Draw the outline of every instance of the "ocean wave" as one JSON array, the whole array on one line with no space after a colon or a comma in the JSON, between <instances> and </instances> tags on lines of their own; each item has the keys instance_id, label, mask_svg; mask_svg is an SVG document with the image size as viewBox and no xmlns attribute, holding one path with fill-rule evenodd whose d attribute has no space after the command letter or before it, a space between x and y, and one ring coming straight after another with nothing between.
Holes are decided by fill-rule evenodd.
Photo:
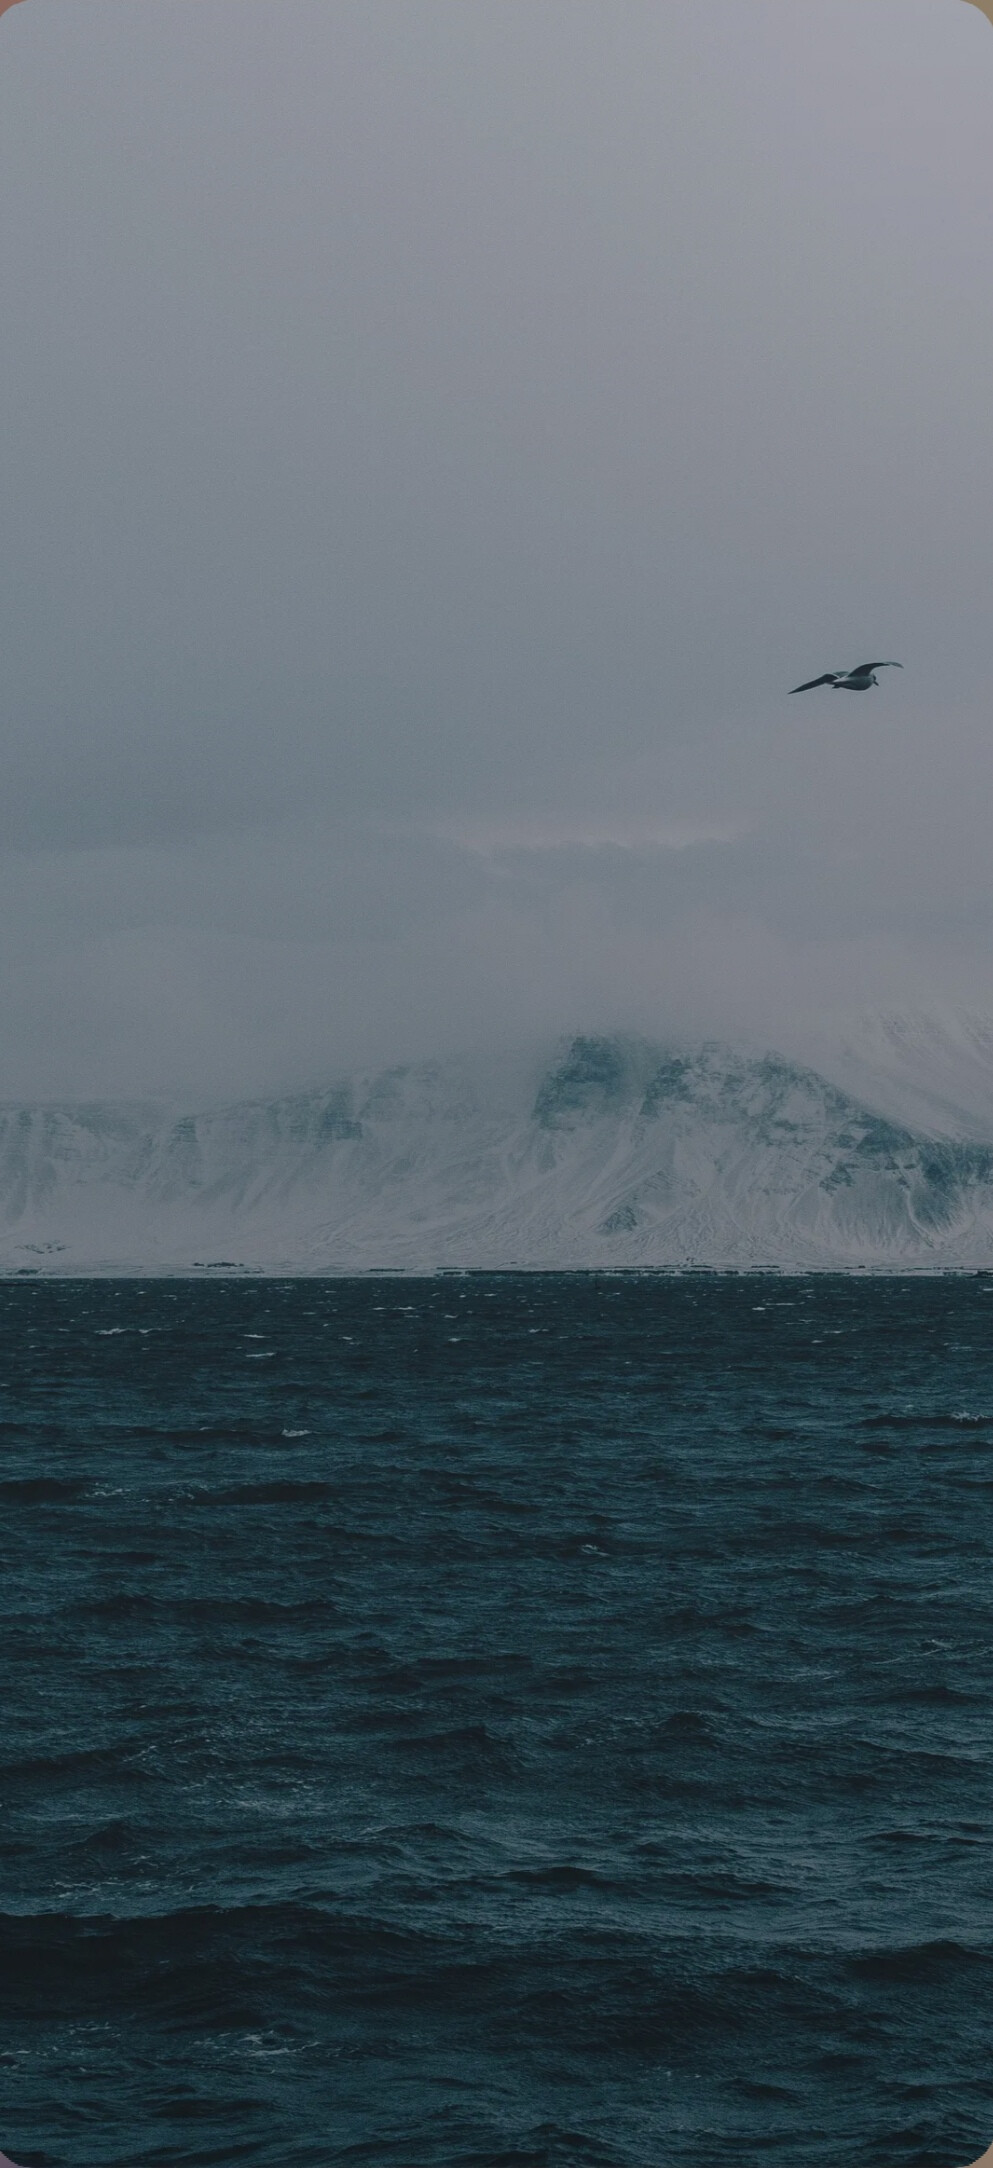
<instances>
[{"instance_id":1,"label":"ocean wave","mask_svg":"<svg viewBox=\"0 0 993 2168\"><path fill-rule=\"evenodd\" d=\"M84 1478L37 1476L33 1477L9 1477L0 1479L0 1505L10 1506L74 1502L85 1496L93 1486Z\"/></svg>"},{"instance_id":2,"label":"ocean wave","mask_svg":"<svg viewBox=\"0 0 993 2168\"><path fill-rule=\"evenodd\" d=\"M923 1987L940 1985L951 1975L993 1970L993 1954L953 1941L932 1941L889 1949L874 1949L849 1958L847 1968L851 1975L861 1980Z\"/></svg>"},{"instance_id":3,"label":"ocean wave","mask_svg":"<svg viewBox=\"0 0 993 2168\"><path fill-rule=\"evenodd\" d=\"M191 1595L179 1592L158 1594L145 1590L119 1590L108 1596L75 1602L72 1612L77 1619L111 1623L147 1619L168 1621L178 1625L246 1625L299 1627L313 1624L340 1623L347 1615L334 1599L320 1595L301 1598L254 1595Z\"/></svg>"},{"instance_id":4,"label":"ocean wave","mask_svg":"<svg viewBox=\"0 0 993 2168\"><path fill-rule=\"evenodd\" d=\"M881 1412L861 1417L860 1428L864 1430L929 1431L993 1431L993 1414L964 1410L920 1411Z\"/></svg>"},{"instance_id":5,"label":"ocean wave","mask_svg":"<svg viewBox=\"0 0 993 2168\"><path fill-rule=\"evenodd\" d=\"M101 1747L89 1746L11 1758L5 1762L3 1772L5 1786L32 1785L56 1797L63 1785L104 1779L117 1780L125 1772L130 1785L153 1781L138 1760L134 1739L130 1734Z\"/></svg>"},{"instance_id":6,"label":"ocean wave","mask_svg":"<svg viewBox=\"0 0 993 2168\"><path fill-rule=\"evenodd\" d=\"M325 1480L277 1480L252 1482L216 1489L199 1489L195 1494L196 1502L220 1510L234 1506L262 1507L284 1505L300 1505L309 1507L328 1504L340 1499L341 1486Z\"/></svg>"}]
</instances>

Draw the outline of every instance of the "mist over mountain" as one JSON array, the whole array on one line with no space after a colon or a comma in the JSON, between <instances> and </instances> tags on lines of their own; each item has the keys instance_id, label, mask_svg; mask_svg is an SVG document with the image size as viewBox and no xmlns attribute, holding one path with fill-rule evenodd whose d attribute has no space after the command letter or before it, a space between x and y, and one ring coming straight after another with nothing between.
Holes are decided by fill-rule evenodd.
<instances>
[{"instance_id":1,"label":"mist over mountain","mask_svg":"<svg viewBox=\"0 0 993 2168\"><path fill-rule=\"evenodd\" d=\"M825 1068L718 1042L664 1044L618 1034L575 1036L541 1064L438 1060L343 1077L321 1089L203 1109L121 1102L0 1108L0 1267L8 1272L176 1272L242 1269L274 1273L493 1268L930 1269L993 1263L993 1025L893 1018L867 1022L837 1047Z\"/></svg>"},{"instance_id":2,"label":"mist over mountain","mask_svg":"<svg viewBox=\"0 0 993 2168\"><path fill-rule=\"evenodd\" d=\"M863 1096L896 1119L935 1135L985 1142L993 1135L993 1021L987 1016L956 1011L931 1009L895 1014L867 1012L837 1031L806 1042L812 1063L857 1098Z\"/></svg>"}]
</instances>

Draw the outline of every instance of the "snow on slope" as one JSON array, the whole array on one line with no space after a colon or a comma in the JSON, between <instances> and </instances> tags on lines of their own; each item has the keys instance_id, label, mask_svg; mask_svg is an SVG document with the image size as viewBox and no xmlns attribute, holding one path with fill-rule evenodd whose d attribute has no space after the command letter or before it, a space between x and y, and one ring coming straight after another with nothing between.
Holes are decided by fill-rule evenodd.
<instances>
[{"instance_id":1,"label":"snow on slope","mask_svg":"<svg viewBox=\"0 0 993 2168\"><path fill-rule=\"evenodd\" d=\"M899 1269L993 1264L993 1117L985 1141L954 1127L945 1136L878 1111L885 1075L870 1106L818 1072L773 1054L751 1055L720 1045L675 1049L616 1037L575 1039L529 1089L499 1092L479 1065L428 1064L340 1082L327 1090L194 1113L128 1104L0 1108L0 1270L176 1272L237 1267L275 1272L428 1271L441 1267L761 1267Z\"/></svg>"},{"instance_id":2,"label":"snow on slope","mask_svg":"<svg viewBox=\"0 0 993 2168\"><path fill-rule=\"evenodd\" d=\"M988 1018L956 1010L933 1011L898 1014L870 1014L855 1018L843 1033L807 1049L816 1067L841 1087L896 1120L930 1134L985 1142L993 1138L993 1022Z\"/></svg>"}]
</instances>

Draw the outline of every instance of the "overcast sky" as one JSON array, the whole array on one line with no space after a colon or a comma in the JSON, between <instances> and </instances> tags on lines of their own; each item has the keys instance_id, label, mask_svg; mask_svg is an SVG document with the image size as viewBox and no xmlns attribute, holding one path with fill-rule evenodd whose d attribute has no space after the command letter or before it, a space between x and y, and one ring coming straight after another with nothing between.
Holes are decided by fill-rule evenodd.
<instances>
[{"instance_id":1,"label":"overcast sky","mask_svg":"<svg viewBox=\"0 0 993 2168\"><path fill-rule=\"evenodd\" d=\"M743 1031L789 1042L815 1014L950 998L993 1008L993 44L983 15L955 0L205 0L29 0L0 28L0 712L0 1094L258 1090L376 1061L575 1028ZM868 697L787 692L819 671L892 655L906 664Z\"/></svg>"}]
</instances>

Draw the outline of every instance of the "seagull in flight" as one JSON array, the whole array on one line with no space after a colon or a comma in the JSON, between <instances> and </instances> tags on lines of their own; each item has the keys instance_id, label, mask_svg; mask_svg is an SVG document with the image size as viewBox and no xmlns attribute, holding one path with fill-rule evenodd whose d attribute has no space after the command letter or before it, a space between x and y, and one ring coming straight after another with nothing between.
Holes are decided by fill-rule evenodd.
<instances>
[{"instance_id":1,"label":"seagull in flight","mask_svg":"<svg viewBox=\"0 0 993 2168\"><path fill-rule=\"evenodd\" d=\"M825 685L856 692L864 692L877 685L878 681L875 673L881 668L897 667L902 668L902 664L893 661L864 664L846 672L827 673L816 679L805 683L791 690L791 695Z\"/></svg>"}]
</instances>

